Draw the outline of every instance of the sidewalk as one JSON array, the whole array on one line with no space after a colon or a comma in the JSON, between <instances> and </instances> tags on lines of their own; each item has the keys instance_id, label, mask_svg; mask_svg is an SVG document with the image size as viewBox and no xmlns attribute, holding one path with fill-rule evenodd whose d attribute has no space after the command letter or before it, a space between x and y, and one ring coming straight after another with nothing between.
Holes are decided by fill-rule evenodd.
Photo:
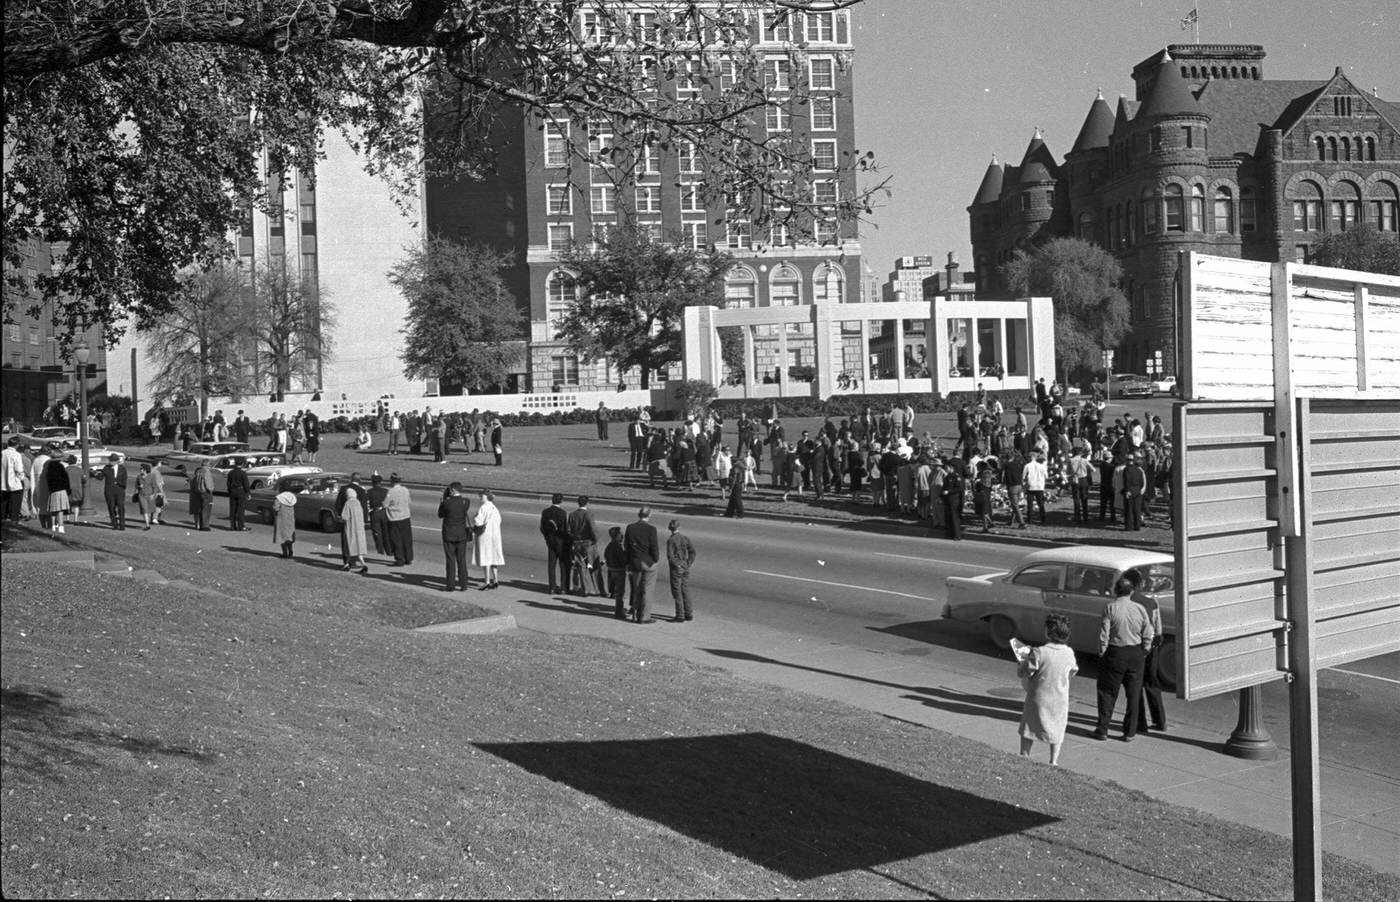
<instances>
[{"instance_id":1,"label":"sidewalk","mask_svg":"<svg viewBox=\"0 0 1400 902\"><path fill-rule=\"evenodd\" d=\"M702 665L727 669L736 676L819 696L979 741L1008 753L1015 753L1023 693L1008 665L1005 683L990 687L983 676L944 672L935 681L920 660L825 643L812 643L783 632L698 616L694 622L640 627L611 619L611 601L592 597L547 603L507 602L502 613L513 615L520 627L552 634L582 634L618 641L648 653L680 657ZM1092 687L1079 686L1071 701L1070 727L1060 764L1088 776L1110 780L1162 800L1201 810L1220 818L1286 836L1291 835L1289 761L1286 752L1273 762L1246 761L1219 752L1224 736L1176 726L1171 733L1140 736L1134 743L1092 741L1085 736L1096 715ZM1324 849L1400 876L1400 786L1375 775L1324 769L1322 787ZM1047 748L1038 743L1033 754L1043 763ZM601 616L578 616L596 610Z\"/></svg>"}]
</instances>

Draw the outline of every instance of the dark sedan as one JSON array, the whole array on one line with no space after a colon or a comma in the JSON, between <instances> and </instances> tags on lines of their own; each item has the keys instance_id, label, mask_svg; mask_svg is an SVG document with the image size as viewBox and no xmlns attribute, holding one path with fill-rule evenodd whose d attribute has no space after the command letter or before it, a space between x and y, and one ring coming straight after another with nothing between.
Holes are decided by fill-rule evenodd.
<instances>
[{"instance_id":1,"label":"dark sedan","mask_svg":"<svg viewBox=\"0 0 1400 902\"><path fill-rule=\"evenodd\" d=\"M335 471L282 477L274 486L258 488L250 493L247 505L248 514L261 518L264 523L273 524L275 517L274 501L279 492L287 491L297 496L296 521L298 525L315 525L328 534L337 532L340 525L335 513L335 505L340 489L349 484L350 474Z\"/></svg>"}]
</instances>

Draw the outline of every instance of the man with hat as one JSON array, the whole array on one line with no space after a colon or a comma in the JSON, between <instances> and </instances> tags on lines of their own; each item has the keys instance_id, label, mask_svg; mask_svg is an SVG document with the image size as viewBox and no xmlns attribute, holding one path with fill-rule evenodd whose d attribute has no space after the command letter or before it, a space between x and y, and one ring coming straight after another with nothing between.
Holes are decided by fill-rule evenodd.
<instances>
[{"instance_id":1,"label":"man with hat","mask_svg":"<svg viewBox=\"0 0 1400 902\"><path fill-rule=\"evenodd\" d=\"M412 564L414 555L411 519L411 500L409 490L401 482L398 473L391 473L389 478L390 486L385 496L384 505L388 523L389 548L394 557L393 566L406 566Z\"/></svg>"},{"instance_id":2,"label":"man with hat","mask_svg":"<svg viewBox=\"0 0 1400 902\"><path fill-rule=\"evenodd\" d=\"M371 485L366 494L366 500L369 511L368 520L376 553L382 555L391 553L388 535L388 517L383 505L388 491L379 472L373 472L371 479Z\"/></svg>"},{"instance_id":3,"label":"man with hat","mask_svg":"<svg viewBox=\"0 0 1400 902\"><path fill-rule=\"evenodd\" d=\"M227 477L227 490L229 498L229 505L230 527L233 531L247 531L244 517L246 500L249 493L249 484L246 472L243 468L244 460L240 457L233 457L232 462L232 468Z\"/></svg>"},{"instance_id":4,"label":"man with hat","mask_svg":"<svg viewBox=\"0 0 1400 902\"><path fill-rule=\"evenodd\" d=\"M1142 466L1142 452L1134 451L1129 456L1122 473L1124 513L1124 531L1141 531L1142 504L1147 482L1146 474Z\"/></svg>"},{"instance_id":5,"label":"man with hat","mask_svg":"<svg viewBox=\"0 0 1400 902\"><path fill-rule=\"evenodd\" d=\"M111 453L99 477L103 480L103 494L107 507L111 527L115 530L125 530L125 521L126 492L128 481L127 473L121 462L121 454Z\"/></svg>"}]
</instances>

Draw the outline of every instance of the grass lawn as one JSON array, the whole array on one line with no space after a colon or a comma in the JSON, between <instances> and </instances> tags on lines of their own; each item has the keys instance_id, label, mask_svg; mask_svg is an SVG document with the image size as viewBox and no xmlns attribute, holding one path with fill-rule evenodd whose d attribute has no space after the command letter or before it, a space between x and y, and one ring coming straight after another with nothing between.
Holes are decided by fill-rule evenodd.
<instances>
[{"instance_id":1,"label":"grass lawn","mask_svg":"<svg viewBox=\"0 0 1400 902\"><path fill-rule=\"evenodd\" d=\"M627 470L628 454L625 423L612 423L609 442L598 441L594 425L520 427L506 430L504 464L496 468L489 453L466 454L457 446L445 464L435 464L430 455L387 455L383 436L375 435L376 447L364 453L345 448L348 435L326 435L317 463L327 470L389 473L397 471L406 482L442 485L457 479L470 489L482 488L539 494L543 498L556 490L571 498L581 495L674 507L694 515L720 515L726 504L715 487L689 491L650 486L645 473ZM832 519L877 530L922 528L911 520L901 521L870 504L868 490L859 504L844 496L827 495L823 501L794 495L784 502L781 492L770 488L766 454L759 477L760 491L745 495L746 512ZM998 536L1043 538L1059 543L1111 544L1170 550L1172 540L1165 508L1158 504L1143 531L1130 536L1118 526L1074 525L1069 497L1049 505L1049 522L1023 531L1005 529L1005 514L997 517ZM916 433L927 430L950 450L956 441L955 414L920 414L915 423ZM784 420L787 437L795 441L804 429L815 434L824 422L819 417ZM1140 415L1145 407L1169 421L1169 404L1162 400L1140 403L1132 409ZM168 445L125 448L137 458L168 451ZM732 449L736 435L732 421L725 427L725 439ZM254 435L253 448L265 447L266 439ZM1092 492L1092 510L1097 513L1097 487ZM176 478L171 486L183 492L183 480ZM1123 409L1113 406L1108 413L1121 416Z\"/></svg>"},{"instance_id":2,"label":"grass lawn","mask_svg":"<svg viewBox=\"0 0 1400 902\"><path fill-rule=\"evenodd\" d=\"M2 777L0 888L7 897L246 896L704 897L1279 898L1290 895L1289 841L940 733L604 641L526 633L481 637L417 633L390 624L357 601L368 580L328 571L317 575L329 594L319 594L268 562L218 594L177 585L148 585L9 558L0 571L0 765ZM1328 856L1324 884L1330 898L1393 899L1391 881L1361 865ZM190 580L211 589L230 580L215 568Z\"/></svg>"}]
</instances>

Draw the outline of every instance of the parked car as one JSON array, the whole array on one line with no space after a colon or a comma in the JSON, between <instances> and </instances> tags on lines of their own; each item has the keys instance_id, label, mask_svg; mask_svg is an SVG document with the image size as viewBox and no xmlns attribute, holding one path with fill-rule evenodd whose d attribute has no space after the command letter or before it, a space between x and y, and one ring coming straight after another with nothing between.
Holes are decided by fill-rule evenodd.
<instances>
[{"instance_id":1,"label":"parked car","mask_svg":"<svg viewBox=\"0 0 1400 902\"><path fill-rule=\"evenodd\" d=\"M27 432L17 433L15 437L19 440L21 448L26 448L32 451L37 451L50 442L56 442L66 450L78 448L78 433L76 427L58 426L38 426Z\"/></svg>"},{"instance_id":2,"label":"parked car","mask_svg":"<svg viewBox=\"0 0 1400 902\"><path fill-rule=\"evenodd\" d=\"M1175 396L1177 392L1176 381L1176 376L1163 376L1151 382L1154 393Z\"/></svg>"},{"instance_id":3,"label":"parked car","mask_svg":"<svg viewBox=\"0 0 1400 902\"><path fill-rule=\"evenodd\" d=\"M178 450L169 452L160 459L160 467L164 474L190 476L200 464L223 455L249 451L248 444L232 441L222 442L196 442L191 444L188 450Z\"/></svg>"},{"instance_id":4,"label":"parked car","mask_svg":"<svg viewBox=\"0 0 1400 902\"><path fill-rule=\"evenodd\" d=\"M1162 677L1174 692L1176 679L1175 563L1170 555L1152 551L1106 546L1067 546L1029 553L1009 570L968 577L946 578L947 597L941 616L957 621L985 622L991 642L999 648L1008 648L1013 637L1029 643L1045 643L1044 619L1050 611L1068 615L1072 624L1069 644L1075 651L1097 655L1102 610L1113 597L1113 585L1124 572L1135 567L1144 577L1141 593L1153 599L1161 609L1165 637L1159 653Z\"/></svg>"},{"instance_id":5,"label":"parked car","mask_svg":"<svg viewBox=\"0 0 1400 902\"><path fill-rule=\"evenodd\" d=\"M339 523L334 510L339 490L350 482L350 474L338 472L317 473L286 476L274 483L265 485L251 492L247 504L248 513L271 525L275 518L274 500L280 492L289 491L297 496L296 519L298 525L317 525L323 532L332 533L339 531Z\"/></svg>"}]
</instances>

